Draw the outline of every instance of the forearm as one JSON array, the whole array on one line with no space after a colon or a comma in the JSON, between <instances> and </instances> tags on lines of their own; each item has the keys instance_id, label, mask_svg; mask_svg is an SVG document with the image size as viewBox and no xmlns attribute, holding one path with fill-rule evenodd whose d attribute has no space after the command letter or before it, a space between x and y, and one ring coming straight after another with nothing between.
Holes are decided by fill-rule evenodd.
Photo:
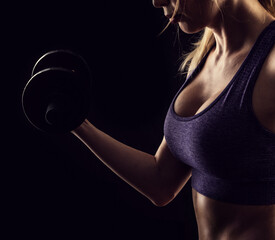
<instances>
[{"instance_id":1,"label":"forearm","mask_svg":"<svg viewBox=\"0 0 275 240\"><path fill-rule=\"evenodd\" d=\"M115 173L125 181L148 198L154 203L160 199L161 191L160 175L157 167L156 160L154 156L130 147L118 141L106 134L96 128L86 120L83 124L75 130L71 132L80 139L99 159Z\"/></svg>"}]
</instances>

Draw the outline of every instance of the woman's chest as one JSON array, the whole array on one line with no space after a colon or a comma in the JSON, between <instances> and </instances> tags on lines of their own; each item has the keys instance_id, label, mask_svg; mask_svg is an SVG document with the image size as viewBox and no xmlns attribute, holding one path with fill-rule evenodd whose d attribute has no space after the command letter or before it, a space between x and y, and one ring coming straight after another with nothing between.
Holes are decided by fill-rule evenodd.
<instances>
[{"instance_id":1,"label":"woman's chest","mask_svg":"<svg viewBox=\"0 0 275 240\"><path fill-rule=\"evenodd\" d=\"M184 117L188 117L193 116L203 111L209 107L220 95L224 91L228 85L232 80L237 70L237 66L224 68L220 67L216 67L212 64L206 63L202 70L198 74L194 76L188 81L186 85L179 94L175 100L174 105L174 111L180 116Z\"/></svg>"},{"instance_id":2,"label":"woman's chest","mask_svg":"<svg viewBox=\"0 0 275 240\"><path fill-rule=\"evenodd\" d=\"M237 78L240 71L246 54L242 54L238 59L228 61L228 63L223 63L220 65L215 65L211 59L211 53L206 62L202 68L182 89L176 98L173 105L174 110L177 115L183 117L190 117L200 113L206 110L226 91L228 86ZM270 130L275 133L275 96L274 92L275 90L274 71L275 46L261 67L261 69L256 77L255 84L250 85L252 92L247 104L251 104L253 113L261 125L265 128ZM244 85L248 85L251 79L247 78L247 79L236 80L237 84ZM245 92L247 89L241 86L236 88Z\"/></svg>"},{"instance_id":3,"label":"woman's chest","mask_svg":"<svg viewBox=\"0 0 275 240\"><path fill-rule=\"evenodd\" d=\"M260 158L259 153L266 153L266 140L261 141L266 137L266 133L259 125L252 111L251 105L252 103L253 84L252 78L248 77L246 71L241 71L237 74L227 74L214 70L205 71L204 69L200 73L184 86L179 92L172 103L165 125L165 132L167 141L171 148L178 158L194 168L205 171L212 174L216 174L230 178L232 172L236 176L241 177L244 172L242 169L253 161ZM251 172L247 172L246 176L250 178ZM222 164L219 160L223 159Z\"/></svg>"}]
</instances>

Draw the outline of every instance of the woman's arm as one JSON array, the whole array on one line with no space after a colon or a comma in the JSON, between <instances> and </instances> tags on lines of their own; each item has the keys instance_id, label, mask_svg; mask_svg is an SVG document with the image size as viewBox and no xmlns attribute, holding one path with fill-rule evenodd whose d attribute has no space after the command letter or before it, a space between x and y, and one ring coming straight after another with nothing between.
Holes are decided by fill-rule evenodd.
<instances>
[{"instance_id":1,"label":"woman's arm","mask_svg":"<svg viewBox=\"0 0 275 240\"><path fill-rule=\"evenodd\" d=\"M87 119L79 127L71 132L76 136L107 166L115 173L133 187L148 198L157 206L163 206L169 203L178 193L187 182L191 175L191 168L180 162L173 157L168 148L164 138L159 148L154 156L130 147L118 141L94 127Z\"/></svg>"}]
</instances>

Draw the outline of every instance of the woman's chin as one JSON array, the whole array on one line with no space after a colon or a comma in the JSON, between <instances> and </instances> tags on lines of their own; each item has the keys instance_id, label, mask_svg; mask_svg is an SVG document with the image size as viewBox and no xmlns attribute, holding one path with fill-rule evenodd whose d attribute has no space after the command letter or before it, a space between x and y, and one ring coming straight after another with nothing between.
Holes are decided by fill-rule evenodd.
<instances>
[{"instance_id":1,"label":"woman's chin","mask_svg":"<svg viewBox=\"0 0 275 240\"><path fill-rule=\"evenodd\" d=\"M199 28L195 26L184 21L185 22L181 21L183 22L178 22L178 24L180 28L184 33L189 34L194 34L199 32L204 28Z\"/></svg>"}]
</instances>

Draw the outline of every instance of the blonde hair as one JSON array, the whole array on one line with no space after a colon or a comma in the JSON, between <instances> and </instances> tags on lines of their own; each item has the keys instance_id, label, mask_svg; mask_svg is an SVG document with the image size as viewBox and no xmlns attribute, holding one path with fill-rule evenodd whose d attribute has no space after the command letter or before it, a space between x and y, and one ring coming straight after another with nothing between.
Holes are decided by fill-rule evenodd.
<instances>
[{"instance_id":1,"label":"blonde hair","mask_svg":"<svg viewBox=\"0 0 275 240\"><path fill-rule=\"evenodd\" d=\"M183 55L183 61L179 68L180 72L184 73L185 69L189 73L193 71L205 55L215 43L215 41L213 31L206 27L203 31L201 35L201 36L197 42L193 43L194 47L192 51L188 53ZM258 0L261 4L268 12L274 16L275 16L275 0ZM176 7L174 13L174 15L176 11L178 11L180 0L177 0ZM218 6L218 0L214 0L214 1Z\"/></svg>"}]
</instances>

